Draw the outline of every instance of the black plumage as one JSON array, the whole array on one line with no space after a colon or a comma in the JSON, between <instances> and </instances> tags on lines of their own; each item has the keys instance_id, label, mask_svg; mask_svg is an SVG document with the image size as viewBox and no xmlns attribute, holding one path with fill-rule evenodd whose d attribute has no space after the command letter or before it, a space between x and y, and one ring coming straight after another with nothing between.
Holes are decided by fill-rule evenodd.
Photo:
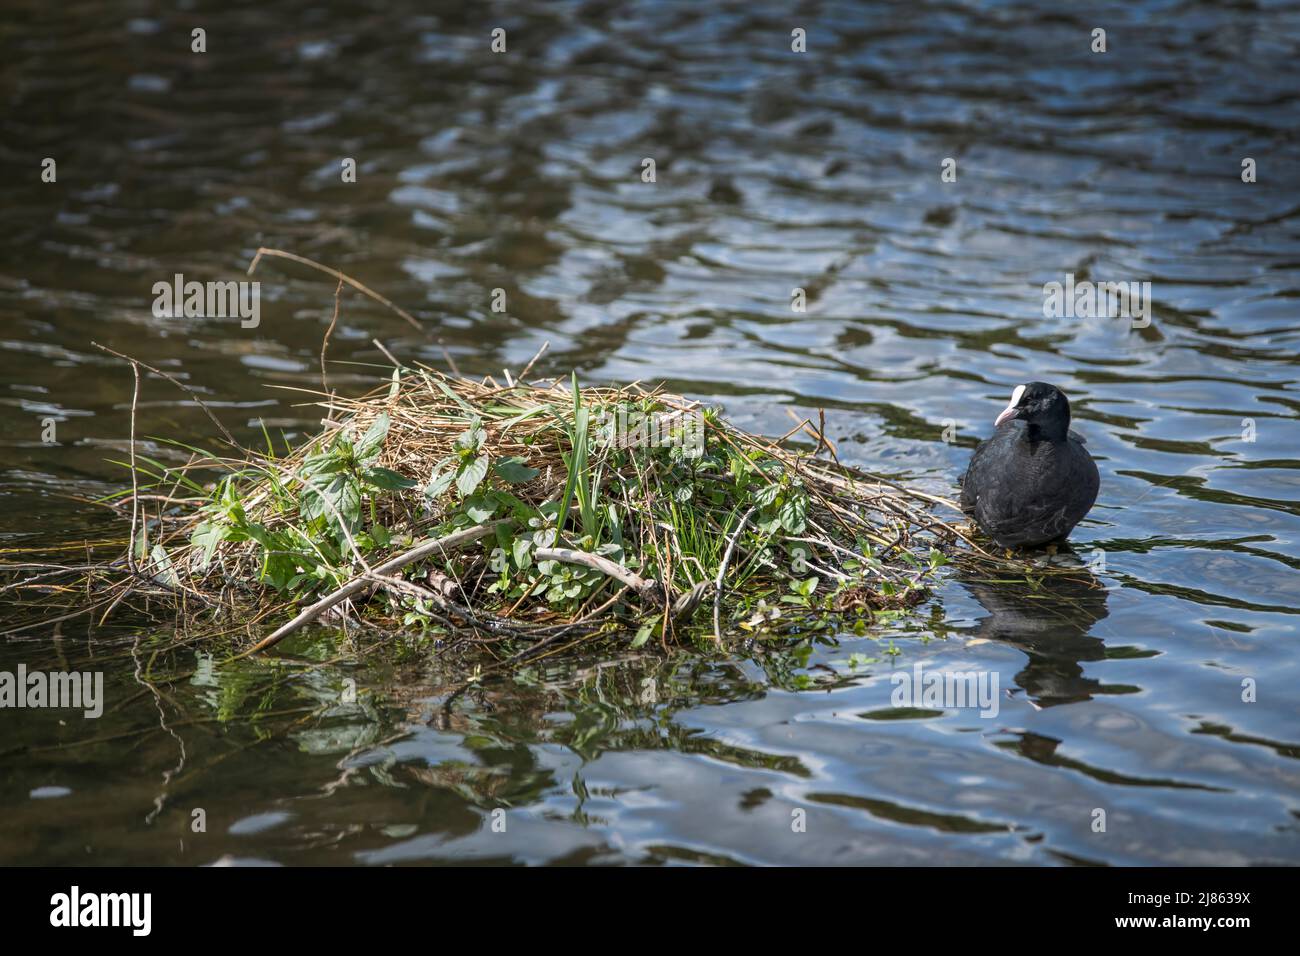
<instances>
[{"instance_id":1,"label":"black plumage","mask_svg":"<svg viewBox=\"0 0 1300 956\"><path fill-rule=\"evenodd\" d=\"M1014 390L1011 403L996 419L994 434L978 446L962 479L961 507L995 543L1006 548L1029 547L1063 540L1093 506L1099 489L1099 473L1080 436L1070 430L1070 407L1065 395L1052 385L1034 381Z\"/></svg>"}]
</instances>

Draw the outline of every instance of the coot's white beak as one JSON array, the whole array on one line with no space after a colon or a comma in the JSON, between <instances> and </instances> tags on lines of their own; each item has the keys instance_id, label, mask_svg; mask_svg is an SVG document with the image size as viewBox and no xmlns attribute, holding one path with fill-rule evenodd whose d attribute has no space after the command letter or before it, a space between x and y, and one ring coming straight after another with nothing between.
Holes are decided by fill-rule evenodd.
<instances>
[{"instance_id":1,"label":"coot's white beak","mask_svg":"<svg viewBox=\"0 0 1300 956\"><path fill-rule=\"evenodd\" d=\"M995 428L1009 420L1016 418L1018 414L1018 406L1025 389L1025 385L1020 385L1014 389L1007 407L999 414L995 420Z\"/></svg>"}]
</instances>

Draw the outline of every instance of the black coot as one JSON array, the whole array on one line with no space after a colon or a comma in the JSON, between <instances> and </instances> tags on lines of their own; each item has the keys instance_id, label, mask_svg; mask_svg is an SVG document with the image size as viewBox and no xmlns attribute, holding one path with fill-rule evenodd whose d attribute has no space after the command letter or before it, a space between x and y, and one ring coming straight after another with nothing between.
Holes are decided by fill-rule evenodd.
<instances>
[{"instance_id":1,"label":"black coot","mask_svg":"<svg viewBox=\"0 0 1300 956\"><path fill-rule=\"evenodd\" d=\"M1016 387L1007 408L996 418L994 435L979 445L962 480L961 507L989 537L1005 548L1030 547L1064 539L1095 503L1099 486L1099 473L1080 436L1070 430L1070 406L1064 394L1053 385L1035 382Z\"/></svg>"}]
</instances>

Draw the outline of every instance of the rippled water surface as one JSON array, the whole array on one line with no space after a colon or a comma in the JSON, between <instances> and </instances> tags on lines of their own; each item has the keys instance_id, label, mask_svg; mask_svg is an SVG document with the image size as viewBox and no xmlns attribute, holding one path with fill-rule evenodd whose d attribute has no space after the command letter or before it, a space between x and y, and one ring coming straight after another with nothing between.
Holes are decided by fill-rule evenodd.
<instances>
[{"instance_id":1,"label":"rippled water surface","mask_svg":"<svg viewBox=\"0 0 1300 956\"><path fill-rule=\"evenodd\" d=\"M1300 862L1300 585L1300 374L1300 6L1280 3L1011 4L987 3L418 3L154 4L12 0L0 31L0 210L0 547L46 548L122 534L121 519L81 500L122 486L131 394L130 370L90 345L96 340L184 378L244 440L267 426L301 438L320 418L293 389L316 387L334 283L282 260L262 263L262 323L153 317L151 285L162 279L237 279L259 245L284 248L343 268L415 314L422 333L360 295L346 294L331 346L331 385L358 393L383 375L380 349L481 375L518 367L549 341L538 370L593 382L650 379L723 407L738 425L775 435L791 427L787 411L825 409L842 458L947 493L1013 385L1037 378L1063 387L1102 473L1101 499L1073 541L1105 589L948 580L929 610L891 633L800 647L558 656L468 695L439 717L457 663L403 648L358 667L349 641L320 630L287 647L283 660L216 667L199 646L152 658L153 636L75 619L5 637L0 667L102 669L108 706L96 722L53 710L0 711L0 862L530 862L1228 864ZM997 673L1001 711L894 709L890 672L916 665ZM1151 282L1152 320L1044 318L1043 283L1081 279ZM183 393L151 377L139 403L142 447L166 453L149 435L206 443L214 427ZM136 678L144 672L183 676L154 695ZM57 184L40 183L42 158L57 159ZM490 53L490 30L507 29L507 53ZM1107 29L1108 53L1089 51L1094 27ZM357 183L340 182L343 157L357 160ZM790 52L793 28L807 29L807 53ZM807 313L791 313L793 288L807 289ZM207 53L190 52L193 28L207 30ZM345 679L357 681L358 702L338 703ZM641 182L644 157L657 160L657 183ZM1255 159L1258 182L1242 182L1242 158ZM943 159L957 160L957 182L941 182Z\"/></svg>"}]
</instances>

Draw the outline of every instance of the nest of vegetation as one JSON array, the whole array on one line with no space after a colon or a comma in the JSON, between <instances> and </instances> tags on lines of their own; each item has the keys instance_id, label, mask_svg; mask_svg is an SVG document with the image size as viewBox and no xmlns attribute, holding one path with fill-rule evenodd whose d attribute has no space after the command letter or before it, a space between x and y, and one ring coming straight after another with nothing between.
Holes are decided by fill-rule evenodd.
<instances>
[{"instance_id":1,"label":"nest of vegetation","mask_svg":"<svg viewBox=\"0 0 1300 956\"><path fill-rule=\"evenodd\" d=\"M423 631L446 641L524 641L519 658L555 641L604 635L633 644L745 634L806 634L819 627L861 629L918 605L949 547L965 535L932 512L945 501L839 464L832 444L807 420L781 439L767 440L743 432L700 404L656 389L579 387L578 382L471 381L421 366L394 368L390 382L357 399L320 396L324 430L296 448L276 451L268 435L263 450L218 454L185 445L188 462L170 466L132 452L133 486L111 502L132 521L130 554L86 571L85 589L96 605L175 610L186 630L245 631L255 652L312 623L356 622L390 632Z\"/></svg>"}]
</instances>

